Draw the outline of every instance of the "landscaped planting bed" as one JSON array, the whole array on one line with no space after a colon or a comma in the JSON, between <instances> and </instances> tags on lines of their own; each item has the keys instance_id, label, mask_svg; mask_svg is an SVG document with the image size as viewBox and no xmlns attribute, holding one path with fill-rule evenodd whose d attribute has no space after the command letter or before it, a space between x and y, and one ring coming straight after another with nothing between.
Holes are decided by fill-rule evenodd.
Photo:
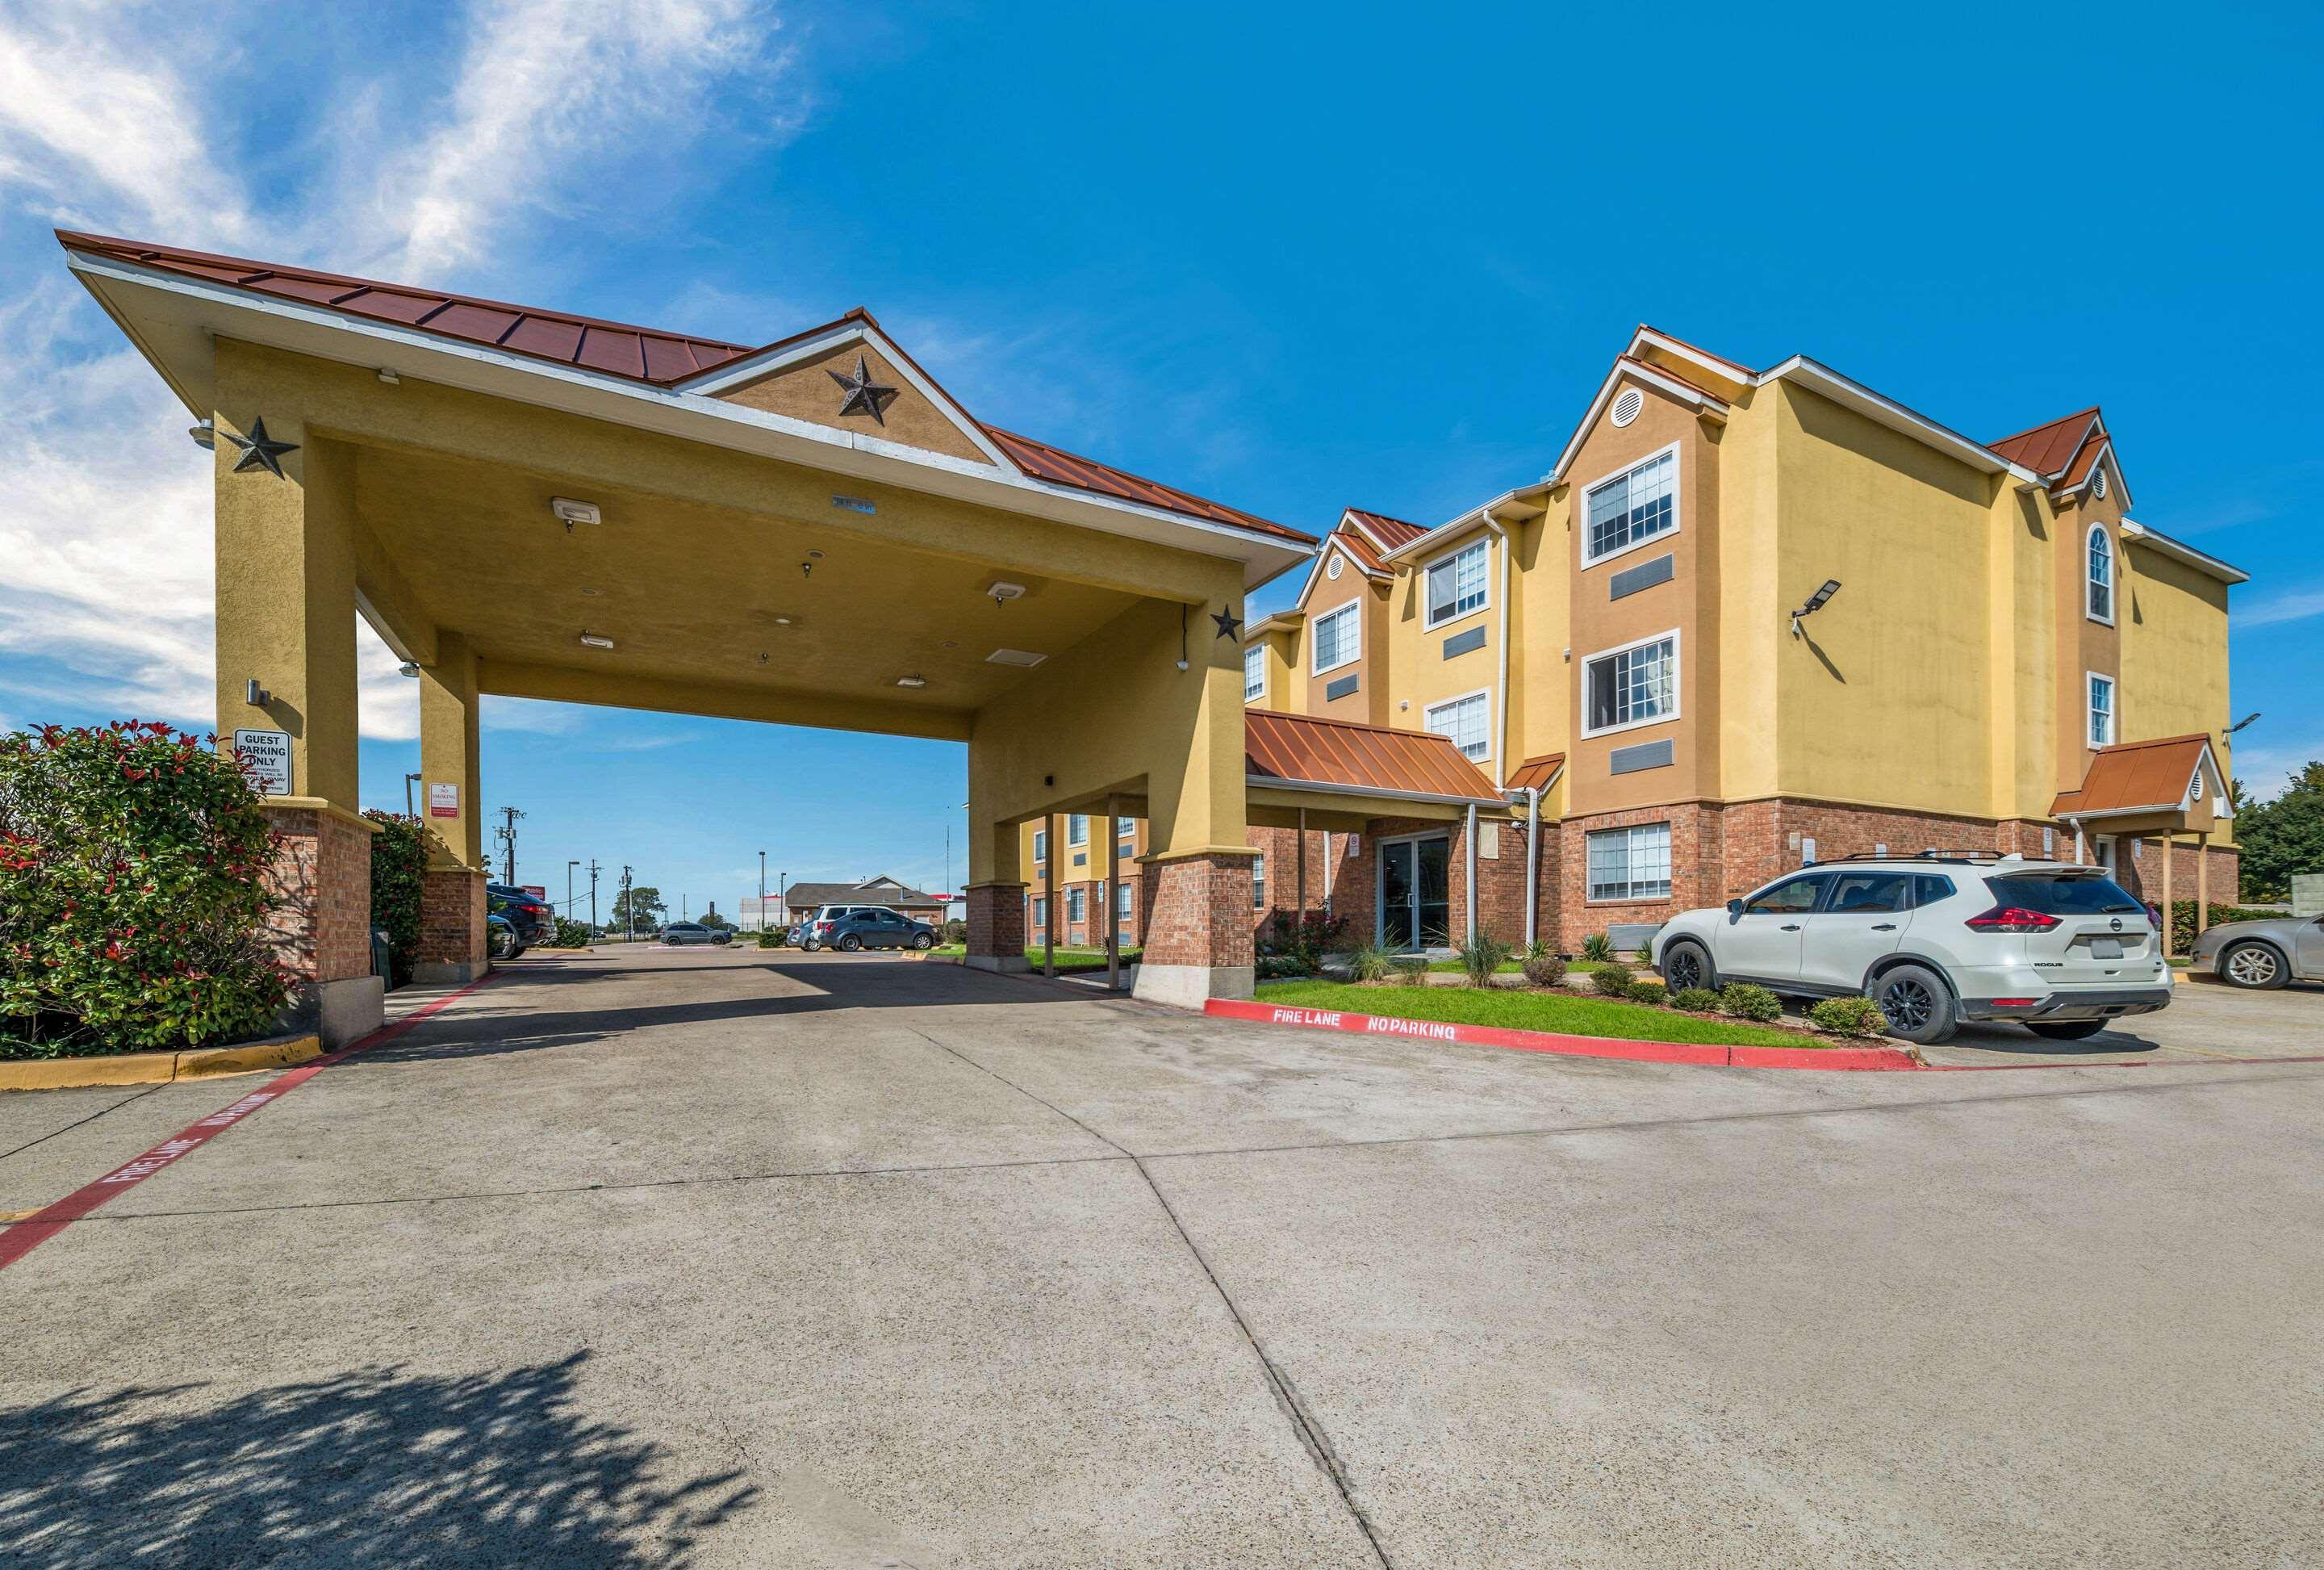
<instances>
[{"instance_id":1,"label":"landscaped planting bed","mask_svg":"<svg viewBox=\"0 0 2324 1570\"><path fill-rule=\"evenodd\" d=\"M1835 1038L1552 990L1471 989L1424 985L1378 985L1303 980L1262 984L1258 1000L1268 1004L1608 1039L1730 1046L1820 1048L1835 1044Z\"/></svg>"}]
</instances>

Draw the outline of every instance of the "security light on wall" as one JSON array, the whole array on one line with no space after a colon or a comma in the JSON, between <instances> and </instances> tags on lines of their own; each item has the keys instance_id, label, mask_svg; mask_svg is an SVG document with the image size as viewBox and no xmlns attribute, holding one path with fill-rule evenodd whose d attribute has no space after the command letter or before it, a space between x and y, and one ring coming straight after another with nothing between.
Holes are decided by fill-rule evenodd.
<instances>
[{"instance_id":1,"label":"security light on wall","mask_svg":"<svg viewBox=\"0 0 2324 1570\"><path fill-rule=\"evenodd\" d=\"M415 662L407 660L401 663L398 668L399 676L408 679L417 679L420 673L420 667Z\"/></svg>"},{"instance_id":2,"label":"security light on wall","mask_svg":"<svg viewBox=\"0 0 2324 1570\"><path fill-rule=\"evenodd\" d=\"M1024 586L1002 580L994 580L984 588L983 593L998 605L1023 596L1027 591Z\"/></svg>"},{"instance_id":3,"label":"security light on wall","mask_svg":"<svg viewBox=\"0 0 2324 1570\"><path fill-rule=\"evenodd\" d=\"M615 649L615 641L609 636L585 630L579 634L579 641L584 646L608 651Z\"/></svg>"},{"instance_id":4,"label":"security light on wall","mask_svg":"<svg viewBox=\"0 0 2324 1570\"><path fill-rule=\"evenodd\" d=\"M1803 618L1813 614L1828 603L1842 586L1840 580L1826 580L1808 599L1803 605L1790 614L1792 633L1795 636L1800 635L1799 623Z\"/></svg>"},{"instance_id":5,"label":"security light on wall","mask_svg":"<svg viewBox=\"0 0 2324 1570\"><path fill-rule=\"evenodd\" d=\"M196 444L206 449L215 449L216 440L214 425L212 420L203 419L189 429L188 434Z\"/></svg>"},{"instance_id":6,"label":"security light on wall","mask_svg":"<svg viewBox=\"0 0 2324 1570\"><path fill-rule=\"evenodd\" d=\"M2262 717L2260 712L2254 712L2224 731L2222 734L2232 735Z\"/></svg>"},{"instance_id":7,"label":"security light on wall","mask_svg":"<svg viewBox=\"0 0 2324 1570\"><path fill-rule=\"evenodd\" d=\"M565 523L569 531L575 524L599 525L602 522L601 509L595 503L561 496L550 498L550 506L553 515Z\"/></svg>"}]
</instances>

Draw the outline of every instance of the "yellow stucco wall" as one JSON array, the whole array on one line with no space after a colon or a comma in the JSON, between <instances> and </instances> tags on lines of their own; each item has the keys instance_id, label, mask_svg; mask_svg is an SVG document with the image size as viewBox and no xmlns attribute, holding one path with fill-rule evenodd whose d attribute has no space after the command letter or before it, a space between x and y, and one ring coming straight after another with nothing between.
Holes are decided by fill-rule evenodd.
<instances>
[{"instance_id":1,"label":"yellow stucco wall","mask_svg":"<svg viewBox=\"0 0 2324 1570\"><path fill-rule=\"evenodd\" d=\"M1447 699L1481 690L1487 694L1489 716L1494 710L1499 645L1502 545L1479 522L1445 536L1399 572L1388 597L1386 620L1386 688L1380 723L1402 729L1426 731L1428 707ZM1426 568L1481 540L1486 543L1487 605L1427 629L1426 624ZM1446 659L1442 651L1445 642L1480 628L1486 636L1482 646ZM1503 750L1489 717L1487 754L1476 761L1489 778Z\"/></svg>"}]
</instances>

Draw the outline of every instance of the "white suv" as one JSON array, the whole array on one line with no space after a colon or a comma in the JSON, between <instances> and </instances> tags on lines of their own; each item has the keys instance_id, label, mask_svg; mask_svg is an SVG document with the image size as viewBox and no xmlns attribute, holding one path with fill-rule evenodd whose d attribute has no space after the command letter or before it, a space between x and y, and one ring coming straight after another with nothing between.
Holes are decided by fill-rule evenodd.
<instances>
[{"instance_id":1,"label":"white suv","mask_svg":"<svg viewBox=\"0 0 2324 1570\"><path fill-rule=\"evenodd\" d=\"M1649 956L1672 990L1753 981L1780 993L1811 996L1869 995L1889 1019L1892 1034L1922 1045L1945 1040L1963 1020L2019 1020L2038 1036L2070 1040L2095 1034L2114 1018L2161 1010L2172 1001L2171 981L2148 909L2098 868L1986 854L1927 852L1914 856L1849 858L1787 873L1746 898L1676 916L1655 935Z\"/></svg>"}]
</instances>

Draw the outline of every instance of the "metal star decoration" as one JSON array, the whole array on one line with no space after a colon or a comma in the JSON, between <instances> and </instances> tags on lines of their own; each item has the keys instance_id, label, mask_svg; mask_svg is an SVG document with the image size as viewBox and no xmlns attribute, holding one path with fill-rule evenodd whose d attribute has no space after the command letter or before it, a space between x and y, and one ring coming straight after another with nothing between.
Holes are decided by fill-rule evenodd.
<instances>
[{"instance_id":1,"label":"metal star decoration","mask_svg":"<svg viewBox=\"0 0 2324 1570\"><path fill-rule=\"evenodd\" d=\"M299 449L299 445L270 440L261 416L254 420L250 437L245 438L220 429L217 434L241 449L241 455L230 472L237 473L263 467L280 480L287 478L280 462L281 455Z\"/></svg>"},{"instance_id":2,"label":"metal star decoration","mask_svg":"<svg viewBox=\"0 0 2324 1570\"><path fill-rule=\"evenodd\" d=\"M826 374L849 393L839 411L842 416L858 412L869 412L878 424L884 426L884 409L898 394L898 388L874 384L865 356L859 353L857 365L852 376L826 368Z\"/></svg>"},{"instance_id":3,"label":"metal star decoration","mask_svg":"<svg viewBox=\"0 0 2324 1570\"><path fill-rule=\"evenodd\" d=\"M1216 637L1225 639L1239 639L1241 619L1231 614L1229 610L1223 609L1219 613L1211 614L1211 618L1218 627Z\"/></svg>"}]
</instances>

